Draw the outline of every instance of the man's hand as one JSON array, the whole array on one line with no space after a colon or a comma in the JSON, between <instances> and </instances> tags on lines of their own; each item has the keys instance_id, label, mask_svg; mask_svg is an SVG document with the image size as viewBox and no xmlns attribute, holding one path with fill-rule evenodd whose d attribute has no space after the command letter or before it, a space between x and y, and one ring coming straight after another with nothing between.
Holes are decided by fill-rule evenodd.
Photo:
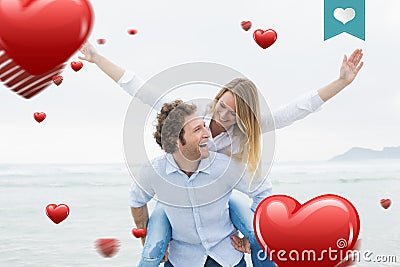
<instances>
[{"instance_id":1,"label":"man's hand","mask_svg":"<svg viewBox=\"0 0 400 267\"><path fill-rule=\"evenodd\" d=\"M232 242L231 242L235 249L244 253L251 253L250 244L249 240L246 238L245 237L241 238L235 235L231 235L230 237L231 237Z\"/></svg>"}]
</instances>

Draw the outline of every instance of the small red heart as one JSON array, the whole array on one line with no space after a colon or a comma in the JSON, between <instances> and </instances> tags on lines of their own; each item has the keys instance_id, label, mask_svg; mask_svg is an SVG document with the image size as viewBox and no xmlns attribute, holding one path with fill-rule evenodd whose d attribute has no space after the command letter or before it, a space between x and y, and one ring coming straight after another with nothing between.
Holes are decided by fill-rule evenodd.
<instances>
[{"instance_id":1,"label":"small red heart","mask_svg":"<svg viewBox=\"0 0 400 267\"><path fill-rule=\"evenodd\" d=\"M92 27L93 21L93 13L92 8L88 0L65 0L61 1L47 0L30 0L18 1L0 0L0 31L1 35L0 42L7 54L18 65L32 75L41 75L64 63L79 49L88 37Z\"/></svg>"},{"instance_id":2,"label":"small red heart","mask_svg":"<svg viewBox=\"0 0 400 267\"><path fill-rule=\"evenodd\" d=\"M60 75L56 75L52 77L52 79L55 85L56 84L57 86L61 84L63 80L63 77Z\"/></svg>"},{"instance_id":3,"label":"small red heart","mask_svg":"<svg viewBox=\"0 0 400 267\"><path fill-rule=\"evenodd\" d=\"M74 71L76 72L80 70L83 66L83 63L80 61L76 61L78 62L71 62L71 66Z\"/></svg>"},{"instance_id":4,"label":"small red heart","mask_svg":"<svg viewBox=\"0 0 400 267\"><path fill-rule=\"evenodd\" d=\"M247 31L251 28L252 24L250 21L242 21L241 24L241 28L242 26L243 30Z\"/></svg>"},{"instance_id":5,"label":"small red heart","mask_svg":"<svg viewBox=\"0 0 400 267\"><path fill-rule=\"evenodd\" d=\"M391 200L389 199L381 199L380 201L381 205L384 209L388 209L391 205Z\"/></svg>"},{"instance_id":6,"label":"small red heart","mask_svg":"<svg viewBox=\"0 0 400 267\"><path fill-rule=\"evenodd\" d=\"M271 196L263 200L257 208L254 216L253 225L256 233L256 237L262 248L266 248L273 261L281 267L334 267L346 257L346 252L352 249L356 244L360 229L360 220L356 209L348 200L336 195L329 194L319 196L308 201L302 205L292 197L283 195L277 195ZM337 252L331 257L323 252L335 250ZM306 257L308 251L312 251L316 257Z\"/></svg>"},{"instance_id":7,"label":"small red heart","mask_svg":"<svg viewBox=\"0 0 400 267\"><path fill-rule=\"evenodd\" d=\"M118 239L114 238L100 238L95 241L95 245L99 254L100 254L104 257L111 257L117 253L119 249L120 243L120 242Z\"/></svg>"},{"instance_id":8,"label":"small red heart","mask_svg":"<svg viewBox=\"0 0 400 267\"><path fill-rule=\"evenodd\" d=\"M37 122L41 123L46 117L46 114L43 112L35 112L34 114L34 118Z\"/></svg>"},{"instance_id":9,"label":"small red heart","mask_svg":"<svg viewBox=\"0 0 400 267\"><path fill-rule=\"evenodd\" d=\"M97 43L100 44L105 44L106 40L107 39L97 39Z\"/></svg>"},{"instance_id":10,"label":"small red heart","mask_svg":"<svg viewBox=\"0 0 400 267\"><path fill-rule=\"evenodd\" d=\"M137 228L133 228L132 230L132 234L137 238L142 238L146 237L147 233L147 229L142 228L138 229Z\"/></svg>"},{"instance_id":11,"label":"small red heart","mask_svg":"<svg viewBox=\"0 0 400 267\"><path fill-rule=\"evenodd\" d=\"M277 34L273 29L269 29L265 31L264 31L260 29L256 29L258 30L254 31L253 37L255 41L258 45L264 49L268 48L269 47L275 42L277 38Z\"/></svg>"},{"instance_id":12,"label":"small red heart","mask_svg":"<svg viewBox=\"0 0 400 267\"><path fill-rule=\"evenodd\" d=\"M137 32L137 30L133 29L129 29L128 32L130 35L135 35Z\"/></svg>"},{"instance_id":13,"label":"small red heart","mask_svg":"<svg viewBox=\"0 0 400 267\"><path fill-rule=\"evenodd\" d=\"M65 204L58 204L60 205L52 204L48 204L46 208L46 214L54 223L58 224L68 217L69 213L69 207Z\"/></svg>"}]
</instances>

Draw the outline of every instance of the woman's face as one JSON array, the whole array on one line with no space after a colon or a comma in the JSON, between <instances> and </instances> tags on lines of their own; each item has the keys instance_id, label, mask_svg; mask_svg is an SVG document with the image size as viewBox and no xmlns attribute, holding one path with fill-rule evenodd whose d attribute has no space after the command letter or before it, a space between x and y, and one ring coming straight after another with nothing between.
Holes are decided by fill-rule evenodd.
<instances>
[{"instance_id":1,"label":"woman's face","mask_svg":"<svg viewBox=\"0 0 400 267\"><path fill-rule=\"evenodd\" d=\"M215 107L215 113L214 111L213 119L223 126L226 130L230 127L236 123L236 108L234 96L232 92L228 91L226 91L220 98L216 104Z\"/></svg>"}]
</instances>

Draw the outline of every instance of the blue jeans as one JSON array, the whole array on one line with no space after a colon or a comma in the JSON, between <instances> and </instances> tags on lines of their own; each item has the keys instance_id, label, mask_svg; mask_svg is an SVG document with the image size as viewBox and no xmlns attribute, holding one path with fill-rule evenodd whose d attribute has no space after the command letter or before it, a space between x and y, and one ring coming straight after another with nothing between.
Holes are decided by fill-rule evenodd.
<instances>
[{"instance_id":1,"label":"blue jeans","mask_svg":"<svg viewBox=\"0 0 400 267\"><path fill-rule=\"evenodd\" d=\"M274 264L265 253L262 248L259 244L255 236L253 228L253 221L254 213L249 206L235 196L231 196L229 202L229 207L230 217L233 224L249 241L251 250L251 256L253 267L271 267L275 266L275 262Z\"/></svg>"},{"instance_id":2,"label":"blue jeans","mask_svg":"<svg viewBox=\"0 0 400 267\"><path fill-rule=\"evenodd\" d=\"M158 267L164 256L168 244L171 238L171 225L161 205L156 204L155 208L151 215L147 226L148 230L145 244L143 250L141 259L138 267ZM229 207L230 217L233 224L250 242L252 263L254 267L272 267L276 265L266 256L261 247L256 240L253 228L253 221L254 213L247 204L243 203L234 196L231 196L229 203ZM260 253L260 258L258 257L258 253Z\"/></svg>"},{"instance_id":3,"label":"blue jeans","mask_svg":"<svg viewBox=\"0 0 400 267\"><path fill-rule=\"evenodd\" d=\"M208 257L205 264L204 263L204 267L223 267L218 263L210 257ZM243 256L240 262L236 265L233 267L246 267L246 263ZM168 260L164 265L164 267L174 267Z\"/></svg>"},{"instance_id":4,"label":"blue jeans","mask_svg":"<svg viewBox=\"0 0 400 267\"><path fill-rule=\"evenodd\" d=\"M148 222L147 229L148 230L140 261L137 267L154 267L159 266L164 256L168 244L171 239L171 226L169 221L162 207L157 203L150 217Z\"/></svg>"}]
</instances>

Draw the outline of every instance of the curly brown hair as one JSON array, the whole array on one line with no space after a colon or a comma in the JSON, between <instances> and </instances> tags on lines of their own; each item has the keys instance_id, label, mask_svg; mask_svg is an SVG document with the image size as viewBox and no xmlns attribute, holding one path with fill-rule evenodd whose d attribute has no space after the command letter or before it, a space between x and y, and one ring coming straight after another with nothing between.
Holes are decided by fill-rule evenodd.
<instances>
[{"instance_id":1,"label":"curly brown hair","mask_svg":"<svg viewBox=\"0 0 400 267\"><path fill-rule=\"evenodd\" d=\"M197 107L193 104L189 104L185 103L181 100L176 100L169 103L164 103L161 110L157 115L157 121L156 130L153 134L153 136L156 140L157 144L167 153L174 153L177 149L177 142L178 138L184 146L186 142L183 136L184 132L183 127L184 127L185 117L191 115L196 112Z\"/></svg>"}]
</instances>

